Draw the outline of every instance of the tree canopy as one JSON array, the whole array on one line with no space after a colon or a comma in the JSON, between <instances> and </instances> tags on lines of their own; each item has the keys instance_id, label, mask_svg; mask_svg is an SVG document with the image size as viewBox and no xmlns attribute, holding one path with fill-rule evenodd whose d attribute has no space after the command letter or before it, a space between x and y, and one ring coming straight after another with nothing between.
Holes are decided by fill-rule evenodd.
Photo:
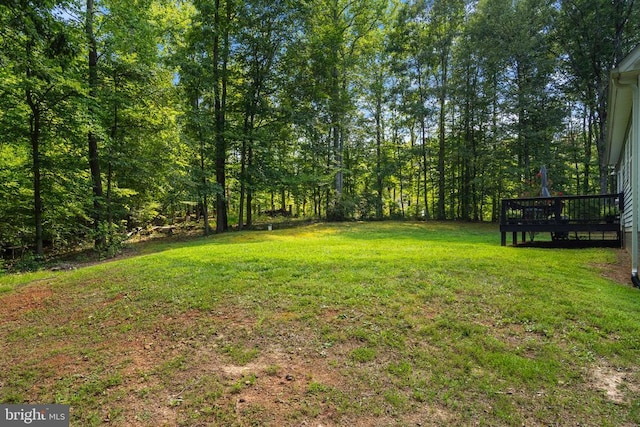
<instances>
[{"instance_id":1,"label":"tree canopy","mask_svg":"<svg viewBox=\"0 0 640 427\"><path fill-rule=\"evenodd\" d=\"M87 244L108 252L124 232L154 224L171 224L192 216L204 220L206 233L250 226L264 213L338 220L400 218L496 221L501 197L535 194L537 169L546 164L554 191L569 194L606 192L613 187L603 158L609 71L640 40L638 3L631 0L366 0L267 1L263 0L11 0L0 5L0 246L26 248L37 255Z\"/></svg>"}]
</instances>

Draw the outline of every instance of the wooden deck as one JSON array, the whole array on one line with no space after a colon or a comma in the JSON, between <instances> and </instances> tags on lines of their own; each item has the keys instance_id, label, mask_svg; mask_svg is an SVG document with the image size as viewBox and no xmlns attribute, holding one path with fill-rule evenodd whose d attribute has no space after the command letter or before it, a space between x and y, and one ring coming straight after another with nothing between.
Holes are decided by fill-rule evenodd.
<instances>
[{"instance_id":1,"label":"wooden deck","mask_svg":"<svg viewBox=\"0 0 640 427\"><path fill-rule=\"evenodd\" d=\"M604 195L567 196L506 199L502 200L500 225L501 243L505 247L507 239L507 233L512 233L512 241L514 246L518 245L518 235L522 235L521 244L531 245L541 233L550 233L550 239L538 239L545 246L566 247L605 246L622 247L622 234L620 220L623 207L623 194L606 194Z\"/></svg>"}]
</instances>

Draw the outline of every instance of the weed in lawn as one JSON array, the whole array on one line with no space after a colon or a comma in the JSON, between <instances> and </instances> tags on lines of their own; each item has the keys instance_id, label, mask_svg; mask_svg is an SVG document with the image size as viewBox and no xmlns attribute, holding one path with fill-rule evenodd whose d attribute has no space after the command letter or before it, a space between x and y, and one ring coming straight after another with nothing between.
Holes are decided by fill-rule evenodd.
<instances>
[{"instance_id":1,"label":"weed in lawn","mask_svg":"<svg viewBox=\"0 0 640 427\"><path fill-rule=\"evenodd\" d=\"M411 393L411 398L418 403L422 403L431 402L435 401L436 395L434 391L430 390L430 385L428 381L421 378L417 378L413 381L416 383L412 386Z\"/></svg>"},{"instance_id":2,"label":"weed in lawn","mask_svg":"<svg viewBox=\"0 0 640 427\"><path fill-rule=\"evenodd\" d=\"M227 355L230 360L232 364L243 366L255 359L259 355L259 350L255 348L251 348L247 349L239 346L230 344L225 346L221 349L224 354Z\"/></svg>"},{"instance_id":3,"label":"weed in lawn","mask_svg":"<svg viewBox=\"0 0 640 427\"><path fill-rule=\"evenodd\" d=\"M282 371L282 368L278 365L271 365L267 367L265 371L267 375L272 376L272 377L280 375Z\"/></svg>"},{"instance_id":4,"label":"weed in lawn","mask_svg":"<svg viewBox=\"0 0 640 427\"><path fill-rule=\"evenodd\" d=\"M323 411L322 407L319 403L315 402L303 401L300 406L299 413L292 414L290 421L298 425L300 419L310 418L315 419L319 418Z\"/></svg>"},{"instance_id":5,"label":"weed in lawn","mask_svg":"<svg viewBox=\"0 0 640 427\"><path fill-rule=\"evenodd\" d=\"M22 394L12 390L7 391L9 392L3 393L3 394L1 398L2 402L6 404L20 404L26 401ZM17 385L13 384L14 388Z\"/></svg>"},{"instance_id":6,"label":"weed in lawn","mask_svg":"<svg viewBox=\"0 0 640 427\"><path fill-rule=\"evenodd\" d=\"M308 393L310 394L317 395L324 394L330 392L331 388L328 386L318 382L313 381L309 383L308 388Z\"/></svg>"},{"instance_id":7,"label":"weed in lawn","mask_svg":"<svg viewBox=\"0 0 640 427\"><path fill-rule=\"evenodd\" d=\"M351 354L352 359L356 362L360 363L364 363L373 361L376 357L377 353L376 349L368 347L361 347L353 350Z\"/></svg>"},{"instance_id":8,"label":"weed in lawn","mask_svg":"<svg viewBox=\"0 0 640 427\"><path fill-rule=\"evenodd\" d=\"M170 373L181 370L185 369L187 365L187 357L184 355L180 355L166 361L160 365L157 369L157 373L161 375L165 372Z\"/></svg>"},{"instance_id":9,"label":"weed in lawn","mask_svg":"<svg viewBox=\"0 0 640 427\"><path fill-rule=\"evenodd\" d=\"M401 410L408 405L405 398L399 391L395 390L390 390L384 393L384 397L385 401L389 404L396 410Z\"/></svg>"},{"instance_id":10,"label":"weed in lawn","mask_svg":"<svg viewBox=\"0 0 640 427\"><path fill-rule=\"evenodd\" d=\"M256 378L255 374L251 374L253 375L246 376L237 381L231 385L229 389L232 394L238 394L242 392L246 387L249 387L255 384Z\"/></svg>"},{"instance_id":11,"label":"weed in lawn","mask_svg":"<svg viewBox=\"0 0 640 427\"><path fill-rule=\"evenodd\" d=\"M151 422L152 418L152 414L151 412L146 410L143 410L139 413L134 415L134 419L137 421L147 424L147 423Z\"/></svg>"}]
</instances>

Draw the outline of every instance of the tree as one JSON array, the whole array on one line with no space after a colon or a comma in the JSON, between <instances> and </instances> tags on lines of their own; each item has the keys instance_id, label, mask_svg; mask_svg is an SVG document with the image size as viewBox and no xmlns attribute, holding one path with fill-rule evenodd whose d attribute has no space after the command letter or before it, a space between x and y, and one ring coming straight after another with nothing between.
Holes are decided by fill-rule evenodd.
<instances>
[{"instance_id":1,"label":"tree","mask_svg":"<svg viewBox=\"0 0 640 427\"><path fill-rule=\"evenodd\" d=\"M438 200L436 214L437 219L446 219L445 206L446 191L445 164L446 124L446 103L448 99L449 91L448 84L452 45L460 30L464 9L464 4L462 0L436 0L432 5L430 17L429 36L430 44L428 48L433 48L437 60L435 72L439 113L438 118Z\"/></svg>"},{"instance_id":2,"label":"tree","mask_svg":"<svg viewBox=\"0 0 640 427\"><path fill-rule=\"evenodd\" d=\"M155 219L164 189L168 184L166 176L172 173L174 162L179 161L172 149L179 146L175 120L176 112L172 105L176 99L173 84L173 73L161 63L158 44L164 42L161 38L163 30L157 20L157 16L173 13L168 9L156 10L152 1L145 1L134 4L128 1L108 0L108 13L101 17L100 24L101 56L104 58L99 69L99 89L96 101L99 108L96 120L102 130L103 137L101 163L104 167L106 192L104 196L108 239L112 238L115 231L125 220L130 227L137 223Z\"/></svg>"},{"instance_id":3,"label":"tree","mask_svg":"<svg viewBox=\"0 0 640 427\"><path fill-rule=\"evenodd\" d=\"M208 194L213 190L216 196L216 232L226 231L228 227L226 188L226 167L228 151L227 142L227 90L229 79L228 65L230 57L230 38L235 12L234 0L215 0L215 2L197 1L193 3L196 10L192 20L192 28L186 40L186 45L177 60L181 67L181 84L185 90L186 100L190 114L188 131L191 137L199 146L198 152L200 173L199 177L205 225L205 233L208 233ZM210 159L213 163L215 174L215 186L210 186L208 180ZM212 135L212 145L208 135Z\"/></svg>"},{"instance_id":4,"label":"tree","mask_svg":"<svg viewBox=\"0 0 640 427\"><path fill-rule=\"evenodd\" d=\"M0 197L9 202L0 206L0 240L11 245L33 240L35 251L91 238L99 249L111 246L121 229L172 220L176 212L196 208L209 234L211 215L216 216L216 232L226 231L231 216L240 228L251 224L260 208L289 210L331 219L409 216L425 219L497 220L500 197L524 194L541 164L547 165L556 186L580 192L603 191L606 177L603 156L608 71L638 39L637 1L533 0L313 0L309 1L225 0L168 2L161 0L16 0L0 4L0 180Z\"/></svg>"},{"instance_id":5,"label":"tree","mask_svg":"<svg viewBox=\"0 0 640 427\"><path fill-rule=\"evenodd\" d=\"M351 84L354 70L357 65L362 43L379 23L382 12L385 7L385 1L367 1L319 0L312 5L307 49L305 53L316 90L314 95L321 97L313 101L323 110L317 113L325 115L327 122L327 142L329 149L328 164L334 175L333 195L326 197L328 216L334 219L344 219L347 215L343 198L344 182L344 165L345 147L349 137L350 123L354 108Z\"/></svg>"},{"instance_id":6,"label":"tree","mask_svg":"<svg viewBox=\"0 0 640 427\"><path fill-rule=\"evenodd\" d=\"M89 165L91 174L93 198L93 211L92 216L96 235L95 244L98 249L106 244L106 238L100 230L103 206L102 207L103 192L99 153L98 150L97 129L90 123L87 136ZM96 36L94 30L94 17L95 13L94 0L86 0L85 21L85 29L88 52L88 117L91 122L97 112L94 103L96 99L98 88L98 50Z\"/></svg>"},{"instance_id":7,"label":"tree","mask_svg":"<svg viewBox=\"0 0 640 427\"><path fill-rule=\"evenodd\" d=\"M360 72L356 75L359 118L357 124L360 129L359 139L363 141L359 155L362 165L360 173L365 182L361 184L360 217L383 219L385 212L385 195L392 197L390 188L394 170L393 157L396 146L388 138L388 124L391 120L391 114L392 62L388 55L390 38L391 26L396 18L397 7L390 7L380 20L380 24L370 32L361 49ZM395 200L389 202L389 212L393 213Z\"/></svg>"},{"instance_id":8,"label":"tree","mask_svg":"<svg viewBox=\"0 0 640 427\"><path fill-rule=\"evenodd\" d=\"M640 39L637 34L638 4L633 0L562 0L561 5L561 12L559 20L559 40L566 55L565 68L569 77L569 92L584 105L584 125L582 131L584 138L584 148L582 192L589 192L591 188L591 179L592 147L596 147L599 166L599 176L598 185L600 192L607 192L608 171L605 158L607 97L609 84L609 72Z\"/></svg>"},{"instance_id":9,"label":"tree","mask_svg":"<svg viewBox=\"0 0 640 427\"><path fill-rule=\"evenodd\" d=\"M279 130L271 125L281 120L273 100L277 95L276 71L287 72L284 68L279 68L278 63L286 52L287 44L291 43L293 36L289 30L299 20L297 6L288 2L280 2L276 4L263 0L245 1L238 9L239 32L234 38L234 42L237 46L234 51L240 75L235 89L242 95L242 123L240 151L240 186L238 227L242 229L246 210L246 225L252 225L252 207L254 191L258 184L254 161L254 155L257 148L255 143L270 141L269 135L279 135ZM264 131L271 126L271 131Z\"/></svg>"},{"instance_id":10,"label":"tree","mask_svg":"<svg viewBox=\"0 0 640 427\"><path fill-rule=\"evenodd\" d=\"M232 22L234 18L234 4L232 0L226 0L224 10L221 6L221 0L215 0L214 18L213 23L214 27L213 42L213 69L215 133L215 148L216 182L219 189L216 195L216 232L222 232L228 230L228 218L226 194L226 178L227 144L225 132L226 123L227 89L229 79L228 68L230 45L230 35Z\"/></svg>"},{"instance_id":11,"label":"tree","mask_svg":"<svg viewBox=\"0 0 640 427\"><path fill-rule=\"evenodd\" d=\"M487 60L492 70L497 70L496 80L499 91L497 99L502 108L497 117L500 122L508 126L514 138L510 148L516 161L512 171L520 180L522 186L529 182L542 164L549 164L552 159L554 136L561 126L563 113L556 83L557 59L553 41L554 4L550 1L541 3L528 0L514 2L502 0L487 0L478 5L477 42L483 46L479 51ZM511 122L507 117L515 117ZM486 46L494 46L489 50Z\"/></svg>"},{"instance_id":12,"label":"tree","mask_svg":"<svg viewBox=\"0 0 640 427\"><path fill-rule=\"evenodd\" d=\"M405 3L400 9L394 30L390 35L389 49L393 59L392 65L396 78L394 90L400 97L399 107L403 115L407 115L412 150L420 166L415 170L416 194L416 200L414 206L415 217L429 218L428 178L431 158L428 145L429 121L432 117L430 80L435 62L435 58L431 49L424 49L424 46L429 46L428 21L428 10L427 3L423 1ZM421 199L420 194L422 194L424 209L422 214L420 206ZM414 126L418 128L419 138L414 133Z\"/></svg>"},{"instance_id":13,"label":"tree","mask_svg":"<svg viewBox=\"0 0 640 427\"><path fill-rule=\"evenodd\" d=\"M73 69L72 65L75 58L72 28L67 26L53 14L59 3L52 1L20 1L7 6L0 6L4 29L1 37L5 40L2 57L7 62L2 77L2 89L13 101L9 109L19 113L13 117L22 122L18 126L28 131L15 136L21 138L28 135L32 165L33 219L35 232L34 241L35 251L38 256L44 256L44 223L43 172L46 168L43 156L43 144L52 137L56 114L70 98L78 94L78 86L75 81L66 77L65 72ZM22 96L18 95L16 88L22 90Z\"/></svg>"}]
</instances>

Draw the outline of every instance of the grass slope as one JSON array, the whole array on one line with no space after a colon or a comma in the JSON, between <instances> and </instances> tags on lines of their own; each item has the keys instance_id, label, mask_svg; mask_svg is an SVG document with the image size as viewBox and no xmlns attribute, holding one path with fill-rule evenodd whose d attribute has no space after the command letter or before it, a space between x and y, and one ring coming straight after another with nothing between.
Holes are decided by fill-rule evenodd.
<instances>
[{"instance_id":1,"label":"grass slope","mask_svg":"<svg viewBox=\"0 0 640 427\"><path fill-rule=\"evenodd\" d=\"M0 277L0 339L4 344L0 357L0 403L70 403L73 426L112 425L116 426L279 425L321 424L326 425L635 425L640 423L640 372L636 364L640 354L640 292L602 276L603 268L616 262L616 250L559 250L500 247L498 231L493 226L428 223L346 223L267 232L243 232L148 247L146 254L67 272L44 272Z\"/></svg>"}]
</instances>

